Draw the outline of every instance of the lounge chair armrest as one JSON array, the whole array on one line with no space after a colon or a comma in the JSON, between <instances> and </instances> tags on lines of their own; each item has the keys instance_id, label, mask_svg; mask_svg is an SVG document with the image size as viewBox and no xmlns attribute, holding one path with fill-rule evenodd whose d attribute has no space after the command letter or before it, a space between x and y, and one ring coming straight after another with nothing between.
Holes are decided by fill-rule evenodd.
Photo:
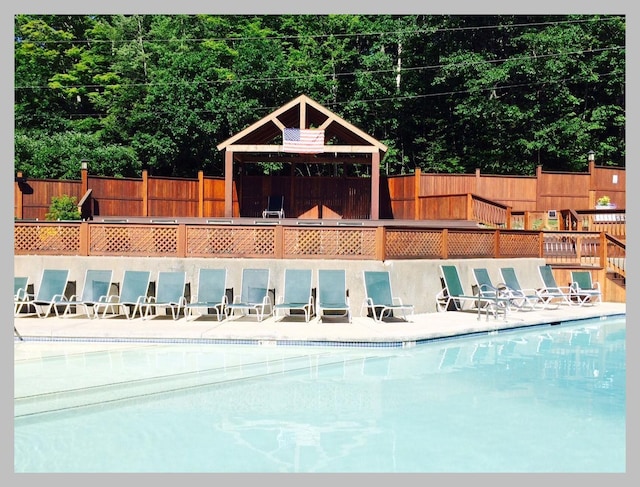
<instances>
[{"instance_id":1,"label":"lounge chair armrest","mask_svg":"<svg viewBox=\"0 0 640 487\"><path fill-rule=\"evenodd\" d=\"M24 301L31 299L33 299L34 295L33 294L29 294L25 289L19 288L15 296L17 300Z\"/></svg>"},{"instance_id":2,"label":"lounge chair armrest","mask_svg":"<svg viewBox=\"0 0 640 487\"><path fill-rule=\"evenodd\" d=\"M479 292L482 296L483 297L493 298L497 297L502 293L499 289L494 287L487 284L481 284L479 287Z\"/></svg>"},{"instance_id":3,"label":"lounge chair armrest","mask_svg":"<svg viewBox=\"0 0 640 487\"><path fill-rule=\"evenodd\" d=\"M536 293L536 289L534 288L523 288L518 291L524 295L535 295Z\"/></svg>"}]
</instances>

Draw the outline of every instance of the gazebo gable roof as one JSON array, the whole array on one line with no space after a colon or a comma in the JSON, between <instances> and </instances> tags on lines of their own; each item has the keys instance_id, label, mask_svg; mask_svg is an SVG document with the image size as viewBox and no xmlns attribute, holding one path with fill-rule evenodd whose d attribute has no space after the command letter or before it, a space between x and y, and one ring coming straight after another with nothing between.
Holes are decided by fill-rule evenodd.
<instances>
[{"instance_id":1,"label":"gazebo gable roof","mask_svg":"<svg viewBox=\"0 0 640 487\"><path fill-rule=\"evenodd\" d=\"M270 114L257 121L223 142L217 145L218 150L232 149L234 145L261 145L278 143L271 148L270 152L277 152L281 142L283 128L320 128L325 130L325 145L369 146L383 152L387 152L387 146L377 140L305 95L301 95Z\"/></svg>"}]
</instances>

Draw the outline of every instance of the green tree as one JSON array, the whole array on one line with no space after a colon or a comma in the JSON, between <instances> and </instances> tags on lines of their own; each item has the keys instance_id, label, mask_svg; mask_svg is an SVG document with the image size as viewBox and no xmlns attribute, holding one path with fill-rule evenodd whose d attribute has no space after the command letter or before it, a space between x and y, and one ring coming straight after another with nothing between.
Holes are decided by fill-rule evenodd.
<instances>
[{"instance_id":1,"label":"green tree","mask_svg":"<svg viewBox=\"0 0 640 487\"><path fill-rule=\"evenodd\" d=\"M89 159L93 175L137 177L144 168L156 175L193 177L199 169L210 175L223 175L224 165L217 145L302 93L309 96L390 147L383 162L384 171L394 175L415 170L472 173L476 168L494 174L533 174L537 165L553 170L584 171L587 151L596 151L598 163L625 166L625 17L604 15L138 15L16 15L15 20L15 167L32 177L77 178L80 159ZM288 170L282 163L246 164L248 172L269 173ZM303 174L333 174L334 168L326 165L298 166ZM360 175L368 174L370 167L347 166Z\"/></svg>"}]
</instances>

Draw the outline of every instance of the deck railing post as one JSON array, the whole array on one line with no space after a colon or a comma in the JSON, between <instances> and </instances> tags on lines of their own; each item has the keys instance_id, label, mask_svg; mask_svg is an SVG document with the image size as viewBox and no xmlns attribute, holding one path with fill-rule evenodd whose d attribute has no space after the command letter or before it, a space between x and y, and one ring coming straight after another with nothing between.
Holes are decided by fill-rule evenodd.
<instances>
[{"instance_id":1,"label":"deck railing post","mask_svg":"<svg viewBox=\"0 0 640 487\"><path fill-rule=\"evenodd\" d=\"M176 237L177 238L176 247L177 257L182 258L186 257L187 243L187 237L186 226L184 223L180 223L177 228Z\"/></svg>"},{"instance_id":2,"label":"deck railing post","mask_svg":"<svg viewBox=\"0 0 640 487\"><path fill-rule=\"evenodd\" d=\"M386 259L386 234L385 227L380 226L376 228L375 239L376 240L375 247L376 260L383 261Z\"/></svg>"},{"instance_id":3,"label":"deck railing post","mask_svg":"<svg viewBox=\"0 0 640 487\"><path fill-rule=\"evenodd\" d=\"M605 232L600 232L600 236L599 263L600 267L604 268L606 274L607 264L607 241Z\"/></svg>"},{"instance_id":4,"label":"deck railing post","mask_svg":"<svg viewBox=\"0 0 640 487\"><path fill-rule=\"evenodd\" d=\"M448 259L448 228L447 230L446 228L442 230L442 245L441 254L443 259Z\"/></svg>"},{"instance_id":5,"label":"deck railing post","mask_svg":"<svg viewBox=\"0 0 640 487\"><path fill-rule=\"evenodd\" d=\"M281 225L277 225L274 230L275 230L274 235L274 251L276 259L284 259L284 250L285 246L284 237L284 227Z\"/></svg>"},{"instance_id":6,"label":"deck railing post","mask_svg":"<svg viewBox=\"0 0 640 487\"><path fill-rule=\"evenodd\" d=\"M538 231L539 241L539 257L543 258L545 257L544 246L544 233L545 232L541 231L539 233Z\"/></svg>"},{"instance_id":7,"label":"deck railing post","mask_svg":"<svg viewBox=\"0 0 640 487\"><path fill-rule=\"evenodd\" d=\"M89 256L89 226L88 222L85 221L80 223L79 232L79 254L82 256Z\"/></svg>"}]
</instances>

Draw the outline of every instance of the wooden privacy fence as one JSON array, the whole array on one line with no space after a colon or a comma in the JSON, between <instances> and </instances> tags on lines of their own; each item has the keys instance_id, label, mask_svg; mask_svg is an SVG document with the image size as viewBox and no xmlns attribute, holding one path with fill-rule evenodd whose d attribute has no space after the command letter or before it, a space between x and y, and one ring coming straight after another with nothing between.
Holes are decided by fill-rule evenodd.
<instances>
[{"instance_id":1,"label":"wooden privacy fence","mask_svg":"<svg viewBox=\"0 0 640 487\"><path fill-rule=\"evenodd\" d=\"M289 259L363 259L376 260L399 259L432 259L541 257L553 264L599 266L606 267L609 254L618 261L616 267L624 269L625 248L622 243L606 236L603 232L537 232L518 230L423 228L415 227L377 226L309 226L278 224L264 225L195 224L183 223L52 222L15 222L14 227L14 254L102 256L258 258Z\"/></svg>"},{"instance_id":2,"label":"wooden privacy fence","mask_svg":"<svg viewBox=\"0 0 640 487\"><path fill-rule=\"evenodd\" d=\"M597 198L607 195L618 208L625 209L626 193L625 168L597 167L592 160L587 173L563 173L545 172L539 167L535 176L502 176L474 174L424 174L417 168L414 174L380 178L380 218L402 220L447 219L471 219L509 227L510 221L506 212L535 212L573 208L584 209L594 208ZM141 178L113 178L89 176L87 169L82 169L80 181L32 180L19 173L15 178L14 213L16 219L44 220L53 196L69 195L77 197L83 218L103 217L173 217L216 218L225 217L225 178L207 177L200 171L197 178L171 178L150 176L143 170ZM239 175L233 181L233 217L258 217L264 209L269 195L280 194L285 196L286 217L316 219L370 219L370 178L342 177L259 176Z\"/></svg>"}]
</instances>

